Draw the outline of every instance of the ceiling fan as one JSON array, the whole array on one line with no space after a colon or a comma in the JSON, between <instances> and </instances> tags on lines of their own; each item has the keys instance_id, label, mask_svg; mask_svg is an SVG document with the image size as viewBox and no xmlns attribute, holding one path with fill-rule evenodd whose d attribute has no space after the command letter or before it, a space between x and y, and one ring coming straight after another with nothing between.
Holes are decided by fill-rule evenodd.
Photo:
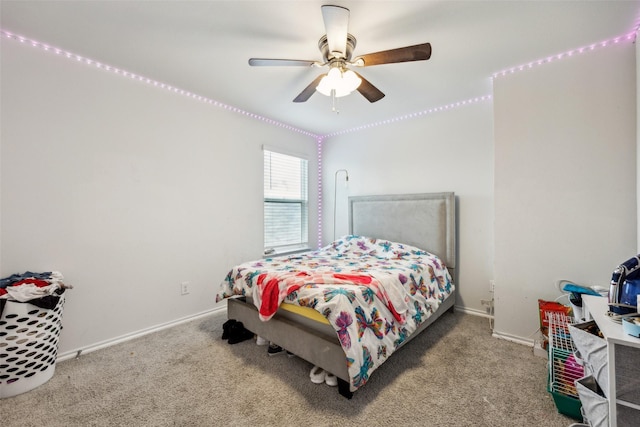
<instances>
[{"instance_id":1,"label":"ceiling fan","mask_svg":"<svg viewBox=\"0 0 640 427\"><path fill-rule=\"evenodd\" d=\"M306 66L329 67L329 71L320 75L299 94L293 101L298 102L305 102L317 91L334 98L344 96L356 90L372 103L381 99L386 95L359 74L348 67L363 67L384 64L428 60L431 55L431 43L425 43L356 56L352 61L352 55L356 45L356 39L352 34L348 33L349 9L340 6L330 5L325 5L321 7L326 34L319 39L318 46L323 58L323 62L308 60L253 58L249 59L249 66Z\"/></svg>"}]
</instances>

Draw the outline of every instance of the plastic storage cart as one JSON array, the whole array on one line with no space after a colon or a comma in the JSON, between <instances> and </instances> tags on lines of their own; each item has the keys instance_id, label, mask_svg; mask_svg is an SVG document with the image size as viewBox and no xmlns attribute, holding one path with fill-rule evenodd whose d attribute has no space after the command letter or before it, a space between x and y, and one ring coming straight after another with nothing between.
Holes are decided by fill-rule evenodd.
<instances>
[{"instance_id":1,"label":"plastic storage cart","mask_svg":"<svg viewBox=\"0 0 640 427\"><path fill-rule=\"evenodd\" d=\"M562 313L552 312L546 312L549 328L549 377L548 390L552 395L557 408L558 412L582 422L581 404L576 387L575 381L584 376L584 369L579 358L575 356L575 348L568 327L573 322L573 318Z\"/></svg>"},{"instance_id":2,"label":"plastic storage cart","mask_svg":"<svg viewBox=\"0 0 640 427\"><path fill-rule=\"evenodd\" d=\"M0 398L11 397L31 390L47 382L54 374L61 328L61 321L65 296L63 292L54 308L50 309L40 308L27 302L6 301L5 305L0 318Z\"/></svg>"}]
</instances>

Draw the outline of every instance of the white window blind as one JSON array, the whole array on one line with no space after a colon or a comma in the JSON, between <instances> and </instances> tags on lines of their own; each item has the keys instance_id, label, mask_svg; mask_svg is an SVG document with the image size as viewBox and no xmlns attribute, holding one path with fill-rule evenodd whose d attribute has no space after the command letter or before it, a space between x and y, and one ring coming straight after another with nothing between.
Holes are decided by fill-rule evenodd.
<instances>
[{"instance_id":1,"label":"white window blind","mask_svg":"<svg viewBox=\"0 0 640 427\"><path fill-rule=\"evenodd\" d=\"M264 240L265 250L281 248L289 246L302 246L308 244L308 160L271 151L264 150Z\"/></svg>"}]
</instances>

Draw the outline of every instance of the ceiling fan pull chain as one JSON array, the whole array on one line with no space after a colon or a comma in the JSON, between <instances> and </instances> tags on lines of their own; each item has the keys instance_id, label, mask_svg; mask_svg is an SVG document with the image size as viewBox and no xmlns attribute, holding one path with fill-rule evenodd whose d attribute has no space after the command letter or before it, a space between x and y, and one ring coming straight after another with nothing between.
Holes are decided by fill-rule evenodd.
<instances>
[{"instance_id":1,"label":"ceiling fan pull chain","mask_svg":"<svg viewBox=\"0 0 640 427\"><path fill-rule=\"evenodd\" d=\"M338 101L336 95L336 91L335 89L331 89L332 108L332 111L336 113L337 114L339 114L339 110L337 106Z\"/></svg>"}]
</instances>

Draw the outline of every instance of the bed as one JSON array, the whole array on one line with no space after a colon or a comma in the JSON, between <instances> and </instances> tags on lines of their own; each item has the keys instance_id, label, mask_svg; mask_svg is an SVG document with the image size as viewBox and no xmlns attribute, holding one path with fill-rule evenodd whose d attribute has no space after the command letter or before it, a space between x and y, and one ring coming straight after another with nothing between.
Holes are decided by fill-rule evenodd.
<instances>
[{"instance_id":1,"label":"bed","mask_svg":"<svg viewBox=\"0 0 640 427\"><path fill-rule=\"evenodd\" d=\"M366 383L371 374L400 348L424 330L444 313L453 310L456 293L456 221L454 192L349 197L349 234L317 251L264 259L241 264L231 270L221 285L216 297L217 301L226 300L228 318L241 322L249 331L279 345L303 359L337 376L339 393L348 398Z\"/></svg>"}]
</instances>

